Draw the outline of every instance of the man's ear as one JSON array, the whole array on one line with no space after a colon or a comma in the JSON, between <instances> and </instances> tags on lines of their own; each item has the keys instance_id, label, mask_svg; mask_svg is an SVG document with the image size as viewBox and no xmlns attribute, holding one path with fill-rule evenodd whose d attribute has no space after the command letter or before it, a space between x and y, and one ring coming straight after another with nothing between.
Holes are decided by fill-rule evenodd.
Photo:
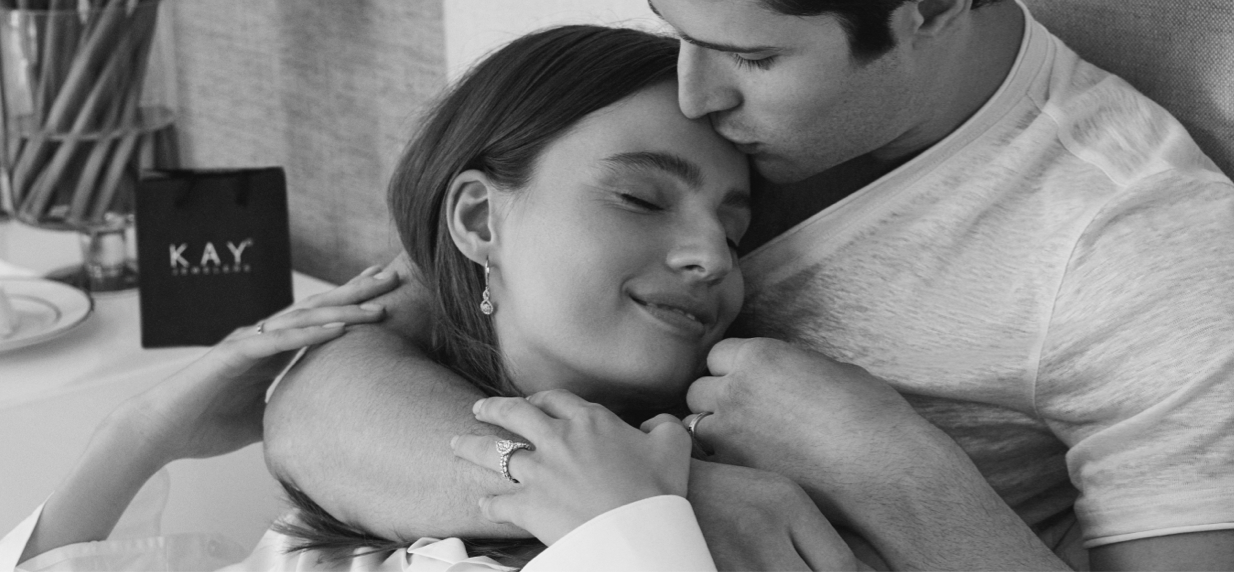
<instances>
[{"instance_id":1,"label":"man's ear","mask_svg":"<svg viewBox=\"0 0 1234 572\"><path fill-rule=\"evenodd\" d=\"M968 15L972 8L972 0L911 0L901 6L901 15L908 20L899 22L908 26L909 30L902 30L917 38L928 37L934 37L946 34L955 26L962 16Z\"/></svg>"},{"instance_id":2,"label":"man's ear","mask_svg":"<svg viewBox=\"0 0 1234 572\"><path fill-rule=\"evenodd\" d=\"M484 172L477 170L467 170L456 176L452 181L446 197L447 207L446 215L448 228L456 247L468 258L478 263L484 263L495 245L495 201L498 190Z\"/></svg>"}]
</instances>

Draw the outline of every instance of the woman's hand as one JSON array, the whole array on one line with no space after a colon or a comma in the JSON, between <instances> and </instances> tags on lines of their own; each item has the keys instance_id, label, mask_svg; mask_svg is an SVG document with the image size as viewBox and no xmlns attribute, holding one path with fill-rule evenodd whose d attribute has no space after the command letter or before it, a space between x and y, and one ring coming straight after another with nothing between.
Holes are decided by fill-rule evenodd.
<instances>
[{"instance_id":1,"label":"woman's hand","mask_svg":"<svg viewBox=\"0 0 1234 572\"><path fill-rule=\"evenodd\" d=\"M326 342L342 335L346 324L373 322L383 319L384 310L381 306L364 302L393 289L399 281L394 273L379 273L380 267L371 267L344 285L301 301L260 323L261 333L256 325L238 329L199 359L154 387L122 404L109 420L133 430L151 449L152 461L159 466L180 458L204 458L231 452L261 439L265 391L297 349Z\"/></svg>"},{"instance_id":2,"label":"woman's hand","mask_svg":"<svg viewBox=\"0 0 1234 572\"><path fill-rule=\"evenodd\" d=\"M606 408L588 402L565 390L553 390L522 398L488 398L478 401L473 409L478 420L493 424L525 437L535 450L517 450L509 457L508 472L520 484L514 493L485 497L479 501L483 516L497 523L511 523L530 532L546 544L552 544L578 526L610 510L642 499L668 494L686 496L692 442L678 419L663 414L643 424L642 430L631 427ZM456 436L451 442L456 456L500 474L502 457L497 452L498 436Z\"/></svg>"},{"instance_id":3,"label":"woman's hand","mask_svg":"<svg viewBox=\"0 0 1234 572\"><path fill-rule=\"evenodd\" d=\"M52 549L75 543L105 539L143 483L162 466L176 459L208 457L228 453L261 439L265 389L287 361L291 351L342 336L345 324L378 321L385 315L382 307L363 303L396 287L398 280L394 273L382 273L374 266L343 286L300 302L262 322L260 331L252 326L237 330L199 359L147 391L124 402L99 426L82 458L46 504L18 562Z\"/></svg>"}]
</instances>

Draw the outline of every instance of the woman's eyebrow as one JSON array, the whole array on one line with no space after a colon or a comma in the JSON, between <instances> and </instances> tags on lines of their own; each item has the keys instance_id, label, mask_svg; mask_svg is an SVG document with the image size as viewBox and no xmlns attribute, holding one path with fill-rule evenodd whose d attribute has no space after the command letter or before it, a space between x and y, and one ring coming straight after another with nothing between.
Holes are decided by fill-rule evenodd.
<instances>
[{"instance_id":1,"label":"woman's eyebrow","mask_svg":"<svg viewBox=\"0 0 1234 572\"><path fill-rule=\"evenodd\" d=\"M619 169L630 169L663 172L684 182L692 188L697 188L702 186L701 170L696 164L675 154L653 151L622 152L606 158L602 161L611 167Z\"/></svg>"}]
</instances>

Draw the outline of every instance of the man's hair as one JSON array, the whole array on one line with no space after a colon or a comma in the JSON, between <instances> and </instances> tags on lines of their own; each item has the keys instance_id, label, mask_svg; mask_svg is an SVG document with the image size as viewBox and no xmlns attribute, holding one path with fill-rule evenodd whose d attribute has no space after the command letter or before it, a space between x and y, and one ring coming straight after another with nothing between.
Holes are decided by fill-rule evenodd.
<instances>
[{"instance_id":1,"label":"man's hair","mask_svg":"<svg viewBox=\"0 0 1234 572\"><path fill-rule=\"evenodd\" d=\"M909 0L761 0L764 6L777 13L794 16L814 16L828 14L836 17L848 35L850 47L855 58L860 61L870 61L886 53L896 45L890 29L890 16L898 8ZM972 8L976 9L996 3L1002 0L972 0Z\"/></svg>"}]
</instances>

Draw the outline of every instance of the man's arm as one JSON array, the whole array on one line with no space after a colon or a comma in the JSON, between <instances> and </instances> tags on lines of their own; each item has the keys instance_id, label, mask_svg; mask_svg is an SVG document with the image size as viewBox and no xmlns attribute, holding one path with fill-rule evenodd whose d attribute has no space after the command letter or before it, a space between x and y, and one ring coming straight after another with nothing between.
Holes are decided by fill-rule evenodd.
<instances>
[{"instance_id":1,"label":"man's arm","mask_svg":"<svg viewBox=\"0 0 1234 572\"><path fill-rule=\"evenodd\" d=\"M702 378L691 386L688 397L691 410L713 412L696 424L696 436L715 450L714 460L780 473L798 483L835 523L851 528L873 544L892 569L1063 570L1068 569L994 491L960 447L945 434L918 415L892 387L862 369L780 341L764 339L722 341L712 351L707 362L714 377Z\"/></svg>"},{"instance_id":2,"label":"man's arm","mask_svg":"<svg viewBox=\"0 0 1234 572\"><path fill-rule=\"evenodd\" d=\"M473 403L484 396L459 376L429 359L421 348L428 345L431 330L429 296L404 254L389 265L386 270L398 272L403 281L397 290L375 301L385 306L387 318L381 325L351 326L344 336L309 353L278 386L266 410L264 433L267 463L275 476L296 486L341 520L389 538L462 535L496 537L529 536L514 527L492 524L481 517L476 500L484 495L503 492L506 486L500 477L455 459L449 446L451 435L497 431L476 421L469 411Z\"/></svg>"},{"instance_id":3,"label":"man's arm","mask_svg":"<svg viewBox=\"0 0 1234 572\"><path fill-rule=\"evenodd\" d=\"M1153 537L1101 546L1089 550L1091 570L1234 570L1234 531L1228 529Z\"/></svg>"}]
</instances>

